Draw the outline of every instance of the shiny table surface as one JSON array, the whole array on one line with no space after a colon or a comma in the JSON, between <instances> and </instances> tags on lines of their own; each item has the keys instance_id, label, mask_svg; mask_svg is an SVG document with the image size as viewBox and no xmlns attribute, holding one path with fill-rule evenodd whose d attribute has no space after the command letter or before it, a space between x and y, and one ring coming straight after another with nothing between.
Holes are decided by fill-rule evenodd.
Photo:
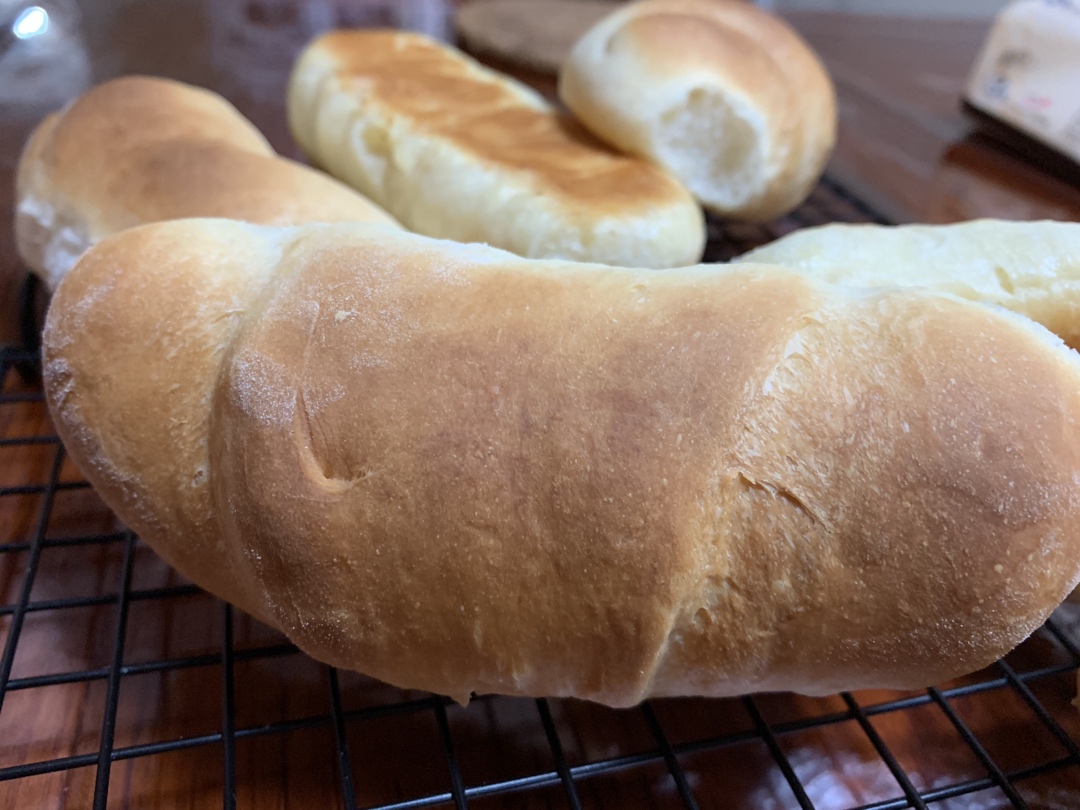
<instances>
[{"instance_id":1,"label":"shiny table surface","mask_svg":"<svg viewBox=\"0 0 1080 810\"><path fill-rule=\"evenodd\" d=\"M1023 162L975 133L959 111L959 93L987 23L909 21L808 14L790 18L822 55L839 86L841 130L830 172L897 220L941 222L981 217L1080 219L1080 190ZM129 72L160 74L217 89L249 116L283 154L300 157L285 128L281 93L294 52L326 24L355 21L372 12L365 2L277 0L106 0L84 4L81 23L59 9L55 33L69 30L37 64L10 51L0 58L0 221L11 222L13 170L26 135L44 114L94 82ZM899 796L895 780L843 699L762 696L755 704L771 725L832 716L829 725L786 734L780 743L815 807L830 810ZM784 778L761 740L697 753L692 741L755 727L742 702L672 700L653 704L702 807L788 808L796 805ZM340 807L332 734L324 723L286 735L246 736L236 747L238 807ZM429 713L360 723L348 729L361 806L447 789L437 726ZM0 715L0 766L97 750L104 682L10 692ZM221 720L220 673L211 665L124 677L117 723L117 748L214 732ZM547 742L533 703L496 698L447 712L466 785L552 768ZM221 807L222 764L218 745L122 761L113 766L110 807ZM986 774L939 707L923 695L913 708L874 715L870 723L919 789ZM237 727L252 729L270 721L326 714L325 669L300 655L237 663ZM112 642L112 607L67 613L32 613L12 676L106 666ZM203 594L176 601L135 603L129 622L125 662L213 653L221 644L221 605ZM1009 689L951 699L950 704L1004 770L1063 756L1060 743L1033 721L1029 708ZM551 704L569 765L650 750L656 745L640 712L612 712L571 701ZM122 556L120 544L45 552L32 599L114 592ZM582 805L608 808L681 806L662 760L646 767L579 782ZM0 808L89 807L93 791L93 767L0 783ZM73 490L57 498L48 536L115 530L115 522L91 490ZM1080 808L1080 766L1024 781L1023 796L1035 808ZM0 458L0 486L45 481L57 449L43 445L8 449ZM1031 684L1074 740L1080 740L1080 716L1067 705L1074 693L1072 674L1063 672ZM0 436L52 433L40 402L0 408ZM400 700L403 694L358 676L342 674L345 710ZM0 544L32 533L37 501L9 499L0 504ZM136 588L144 590L183 584L146 546L136 547ZM1061 652L1045 639L1037 639L1009 658L1017 672L1064 665ZM0 230L0 270L5 281L0 329L11 330L16 260L9 231ZM558 785L537 792L477 802L473 806L556 807L567 803ZM1003 792L993 788L933 805L952 809L1006 807ZM277 636L240 615L233 621L237 648L275 642ZM14 602L25 559L12 565L0 557L0 606ZM883 691L856 696L863 707L906 696ZM550 94L551 77L525 76ZM60 480L76 481L80 474L66 462ZM11 375L4 390L32 392ZM0 616L0 644L8 630Z\"/></svg>"}]
</instances>

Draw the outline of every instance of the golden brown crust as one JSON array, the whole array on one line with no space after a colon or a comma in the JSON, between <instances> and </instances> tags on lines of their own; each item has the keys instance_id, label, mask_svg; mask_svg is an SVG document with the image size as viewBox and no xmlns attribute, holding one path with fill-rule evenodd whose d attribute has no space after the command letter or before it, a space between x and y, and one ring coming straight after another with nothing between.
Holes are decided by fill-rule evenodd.
<instances>
[{"instance_id":1,"label":"golden brown crust","mask_svg":"<svg viewBox=\"0 0 1080 810\"><path fill-rule=\"evenodd\" d=\"M45 386L59 432L102 496L187 575L272 622L312 655L398 684L466 697L470 691L578 696L618 706L661 694L735 694L767 688L816 693L863 687L917 687L984 666L1033 631L1080 577L1080 360L1032 322L968 302L911 291L844 292L772 266L702 267L662 274L587 265L519 260L501 252L361 225L268 230L215 220L145 226L114 237L89 253L58 291L45 336ZM146 295L163 287L163 306L145 306Z\"/></svg>"},{"instance_id":2,"label":"golden brown crust","mask_svg":"<svg viewBox=\"0 0 1080 810\"><path fill-rule=\"evenodd\" d=\"M651 267L681 266L699 260L705 242L702 212L684 187L664 170L604 146L567 115L559 114L528 88L423 35L395 31L357 30L332 32L312 42L297 60L288 94L290 124L297 141L320 164L384 206L410 229L430 236L490 244L528 257L577 259Z\"/></svg>"},{"instance_id":3,"label":"golden brown crust","mask_svg":"<svg viewBox=\"0 0 1080 810\"><path fill-rule=\"evenodd\" d=\"M459 55L425 37L392 31L355 30L331 32L320 39L317 46L336 62L339 81L360 83L375 103L391 107L415 125L500 168L528 173L538 192L552 191L568 204L604 211L634 211L685 199L685 191L666 174L631 157L620 155L603 146L567 116L556 116L543 106L527 102L505 82L487 80Z\"/></svg>"},{"instance_id":4,"label":"golden brown crust","mask_svg":"<svg viewBox=\"0 0 1080 810\"><path fill-rule=\"evenodd\" d=\"M141 536L155 539L155 546L165 559L208 589L229 599L270 624L272 620L237 580L237 568L229 564L232 552L219 533L209 491L210 464L207 448L210 400L217 382L221 353L230 342L249 303L266 279L257 266L272 267L278 256L272 247L214 241L212 232L200 229L201 251L186 250L178 240L194 235L191 227L180 223L170 239L163 239L152 228L140 227L102 242L60 283L51 303L42 342L49 345L43 371L54 412L60 414L66 447L110 507ZM155 444L171 458L154 460L146 457ZM88 376L85 364L96 357L100 366ZM160 421L135 416L153 412L165 418Z\"/></svg>"},{"instance_id":5,"label":"golden brown crust","mask_svg":"<svg viewBox=\"0 0 1080 810\"><path fill-rule=\"evenodd\" d=\"M131 76L109 81L89 91L60 113L48 117L32 135L18 166L16 239L21 257L54 286L82 250L109 234L143 223L183 217L227 217L273 226L318 221L370 221L394 224L389 215L347 187L307 167L277 156L261 134L224 99L208 91L161 78Z\"/></svg>"}]
</instances>

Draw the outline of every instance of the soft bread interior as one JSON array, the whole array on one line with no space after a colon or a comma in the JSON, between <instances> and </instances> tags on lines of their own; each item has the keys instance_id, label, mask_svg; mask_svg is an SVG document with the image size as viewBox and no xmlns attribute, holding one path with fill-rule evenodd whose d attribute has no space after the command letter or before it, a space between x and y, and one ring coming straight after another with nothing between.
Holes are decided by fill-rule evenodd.
<instances>
[{"instance_id":1,"label":"soft bread interior","mask_svg":"<svg viewBox=\"0 0 1080 810\"><path fill-rule=\"evenodd\" d=\"M829 77L815 54L790 26L747 3L704 0L640 0L626 4L597 24L578 41L559 73L558 95L589 129L612 145L663 166L688 187L706 208L722 216L745 221L767 221L791 211L804 200L823 170L835 140L835 94Z\"/></svg>"},{"instance_id":2,"label":"soft bread interior","mask_svg":"<svg viewBox=\"0 0 1080 810\"><path fill-rule=\"evenodd\" d=\"M739 208L765 192L764 157L768 150L769 135L761 116L746 102L718 88L697 86L690 89L683 99L661 115L656 126L653 148L661 163L683 180L692 193L707 205L722 209Z\"/></svg>"}]
</instances>

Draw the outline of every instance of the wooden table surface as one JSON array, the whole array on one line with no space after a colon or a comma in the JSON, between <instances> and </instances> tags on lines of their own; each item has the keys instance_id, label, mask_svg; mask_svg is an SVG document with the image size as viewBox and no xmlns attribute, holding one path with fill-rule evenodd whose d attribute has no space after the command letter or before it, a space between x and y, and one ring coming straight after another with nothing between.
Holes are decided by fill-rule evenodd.
<instances>
[{"instance_id":1,"label":"wooden table surface","mask_svg":"<svg viewBox=\"0 0 1080 810\"><path fill-rule=\"evenodd\" d=\"M928 22L806 14L791 18L832 70L840 95L840 137L829 171L897 220L940 222L983 216L1080 220L1080 190L1028 165L972 131L958 109L963 82L987 26L978 22ZM291 0L104 0L84 15L80 34L57 45L46 70L17 65L0 55L0 78L0 220L10 222L14 166L26 135L43 114L91 83L127 71L162 74L218 89L253 120L283 154L300 157L285 128L281 92L293 53L314 33L314 17ZM653 708L701 807L785 808L798 806L782 770L757 730L758 717L787 731L777 741L814 806L828 810L896 798L902 791L859 716L839 697L812 699L778 695L744 701L656 700ZM234 665L236 729L246 730L234 749L237 806L257 808L342 806L325 668L298 654L246 659L240 654ZM102 604L76 609L42 609L27 613L11 677L107 668L113 655L125 541L114 541L69 547L50 545L41 555L30 602L98 595ZM358 803L365 806L451 790L438 714L426 705L413 713L368 718L346 725ZM125 665L219 654L224 632L223 605L201 593L185 590L179 577L142 544L135 545L132 588L140 594L181 586L172 599L139 598L128 605L122 655ZM222 663L195 658L192 665L170 671L135 671L120 680L114 749L215 734L222 724ZM0 709L0 767L99 751L108 682L100 677L89 681L9 690ZM465 787L554 769L555 764L539 708L529 700L488 699L446 714ZM874 714L867 724L919 790L987 776L988 768L961 738L957 725L933 695L878 692L854 696L861 707L909 697L912 706ZM990 682L988 690L951 698L946 705L972 731L994 764L1007 773L1071 755L1075 749L1045 729L999 668L945 686ZM109 807L221 807L224 760L220 740L173 751L124 759L112 765ZM30 554L22 544L39 531L50 541L119 529L91 489L73 488L57 492L46 526L40 526L44 495L32 492L0 498L0 607L16 603ZM555 701L550 708L569 766L657 751L650 717L639 710L614 712L572 701ZM575 780L583 807L680 807L677 788L661 755L628 769ZM1043 633L1008 658L1015 671L1056 670L1028 685L1074 741L1080 741L1080 715L1068 705L1075 692L1070 655ZM96 767L90 766L0 783L0 808L80 808L92 806ZM33 389L9 372L3 390L32 400L0 404L0 437L48 436L53 431ZM44 483L56 459L57 445L0 445L0 487ZM1080 808L1080 759L1071 766L1019 782L1021 796L1034 808ZM340 691L346 712L426 696L401 692L344 672ZM9 233L0 229L1 341L11 338L18 263ZM524 794L477 800L471 806L568 807L564 789L557 784ZM985 790L932 805L955 809L1009 807L1005 792L991 780ZM279 637L245 617L235 616L230 627L238 650L276 643ZM745 731L747 735L717 749L699 741ZM260 727L296 719L293 732L259 734ZM830 722L802 731L782 725L817 716ZM80 481L79 472L64 461L60 482ZM12 94L11 75L40 88ZM0 615L0 646L12 627L9 611ZM551 78L531 76L538 88L551 92Z\"/></svg>"}]
</instances>

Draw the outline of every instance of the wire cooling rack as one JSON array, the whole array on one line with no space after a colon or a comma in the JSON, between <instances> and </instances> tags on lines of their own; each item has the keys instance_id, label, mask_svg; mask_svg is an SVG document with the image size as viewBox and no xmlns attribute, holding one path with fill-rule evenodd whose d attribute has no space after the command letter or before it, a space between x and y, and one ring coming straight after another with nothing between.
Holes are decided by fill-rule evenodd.
<instances>
[{"instance_id":1,"label":"wire cooling rack","mask_svg":"<svg viewBox=\"0 0 1080 810\"><path fill-rule=\"evenodd\" d=\"M766 808L897 810L904 808L1080 808L1080 712L1071 706L1080 654L1075 642L1080 622L1065 605L1030 639L992 667L957 681L917 692L866 692L815 699L773 694L726 700L657 700L620 712L577 701L482 697L463 708L442 697L403 691L313 662L280 636L184 581L111 515L64 454L34 379L36 350L5 348L0 356L0 730L0 807L375 807ZM710 225L709 260L723 260L796 228L831 221L883 221L882 217L838 184L826 178L798 212L765 226Z\"/></svg>"}]
</instances>

